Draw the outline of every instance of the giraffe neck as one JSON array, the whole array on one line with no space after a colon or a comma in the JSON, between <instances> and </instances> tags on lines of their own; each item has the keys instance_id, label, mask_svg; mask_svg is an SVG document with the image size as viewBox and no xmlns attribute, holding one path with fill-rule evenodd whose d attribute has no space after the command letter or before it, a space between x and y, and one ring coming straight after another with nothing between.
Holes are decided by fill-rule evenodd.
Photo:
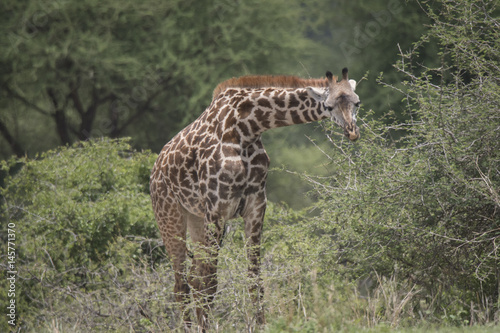
<instances>
[{"instance_id":1,"label":"giraffe neck","mask_svg":"<svg viewBox=\"0 0 500 333\"><path fill-rule=\"evenodd\" d=\"M234 94L233 104L237 108L234 115L236 119L233 123L232 129L226 128L226 130L238 137L240 142L253 142L265 131L274 128L312 122L322 120L330 117L323 104L310 97L305 88L288 89L264 88L257 89L240 89L226 92L229 94Z\"/></svg>"}]
</instances>

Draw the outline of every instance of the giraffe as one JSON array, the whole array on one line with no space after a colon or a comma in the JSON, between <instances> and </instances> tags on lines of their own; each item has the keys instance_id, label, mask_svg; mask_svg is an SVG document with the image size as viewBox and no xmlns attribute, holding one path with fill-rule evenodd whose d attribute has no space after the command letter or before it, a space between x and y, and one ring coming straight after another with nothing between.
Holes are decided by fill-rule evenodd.
<instances>
[{"instance_id":1,"label":"giraffe","mask_svg":"<svg viewBox=\"0 0 500 333\"><path fill-rule=\"evenodd\" d=\"M331 119L344 129L344 135L353 142L359 138L359 129L356 125L356 114L361 101L355 92L356 82L348 79L348 70L344 67L340 81L329 71L323 79L302 79L291 76L247 76L230 79L219 84L214 91L212 103L198 118L175 136L163 147L153 167L150 179L150 192L155 217L168 255L172 263L175 277L174 293L181 310L186 329L192 324L187 306L190 302L190 292L196 302L196 315L198 324L203 330L208 326L207 313L217 288L217 255L222 240L225 221L238 216L243 216L249 264L248 273L255 283L250 289L257 308L256 321L260 324L266 323L261 303L263 292L260 276L260 246L263 222L266 206L265 184L270 161L261 141L261 134L268 129L327 119ZM198 250L191 256L186 244L187 231ZM187 257L192 257L192 263L188 273L186 263Z\"/></svg>"}]
</instances>

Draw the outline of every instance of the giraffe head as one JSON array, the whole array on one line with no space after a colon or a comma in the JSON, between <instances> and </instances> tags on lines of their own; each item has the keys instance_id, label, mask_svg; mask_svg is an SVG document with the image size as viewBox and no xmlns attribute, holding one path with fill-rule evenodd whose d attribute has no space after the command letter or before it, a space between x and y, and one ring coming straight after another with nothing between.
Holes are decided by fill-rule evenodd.
<instances>
[{"instance_id":1,"label":"giraffe head","mask_svg":"<svg viewBox=\"0 0 500 333\"><path fill-rule=\"evenodd\" d=\"M356 124L356 116L360 103L359 96L354 92L356 87L356 80L348 80L348 69L344 68L342 71L342 80L337 82L332 73L328 71L326 74L329 84L327 89L322 88L310 87L307 88L309 95L322 105L330 115L330 118L344 130L344 134L349 140L354 141L358 139L360 135L358 126Z\"/></svg>"}]
</instances>

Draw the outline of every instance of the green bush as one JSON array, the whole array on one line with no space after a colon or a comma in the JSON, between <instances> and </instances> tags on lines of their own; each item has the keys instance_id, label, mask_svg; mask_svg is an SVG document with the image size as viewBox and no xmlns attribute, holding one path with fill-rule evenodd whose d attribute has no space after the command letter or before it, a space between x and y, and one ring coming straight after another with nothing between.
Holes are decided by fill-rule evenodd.
<instances>
[{"instance_id":1,"label":"green bush","mask_svg":"<svg viewBox=\"0 0 500 333\"><path fill-rule=\"evenodd\" d=\"M32 317L34 308L47 306L50 293L56 290L79 288L97 290L99 286L97 272L111 262L121 275L125 268L120 266L120 262L129 264L129 257L138 259L146 254L152 258L152 247L159 237L150 205L148 181L151 167L157 156L148 152L133 152L126 140L103 140L84 143L47 152L32 160L14 160L2 163L2 168L6 172L21 161L22 167L16 174L6 179L2 194L2 235L7 234L7 224L14 225L16 236L15 246L17 253L16 263L18 270L18 301L24 305L18 308L18 316L26 323L34 324L43 318ZM6 245L6 239L2 236L2 251Z\"/></svg>"}]
</instances>

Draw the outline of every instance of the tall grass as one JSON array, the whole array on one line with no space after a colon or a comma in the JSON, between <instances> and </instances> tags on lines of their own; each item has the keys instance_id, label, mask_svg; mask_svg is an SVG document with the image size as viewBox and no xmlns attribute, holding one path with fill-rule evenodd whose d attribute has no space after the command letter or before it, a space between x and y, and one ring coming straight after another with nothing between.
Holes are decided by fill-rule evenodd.
<instances>
[{"instance_id":1,"label":"tall grass","mask_svg":"<svg viewBox=\"0 0 500 333\"><path fill-rule=\"evenodd\" d=\"M443 327L444 320L434 315L436 300L427 300L416 285L400 279L395 275L386 278L373 271L373 276L362 281L351 282L333 278L328 281L320 276L319 269L312 264L308 267L298 267L288 262L275 260L279 255L272 250L267 252L263 260L263 279L265 288L264 305L266 311L267 323L263 328L256 325L255 308L248 290L253 282L247 275L246 251L238 236L230 234L220 252L219 267L219 288L210 312L211 332L353 332L357 331L376 332L398 331L405 332L422 332L432 330L443 332L473 332L477 331L494 332L494 327L464 330L464 323L449 321ZM90 274L91 278L86 286L67 285L64 289L39 279L43 297L37 301L38 309L33 308L26 319L29 323L24 329L29 332L91 332L102 331L137 332L183 332L184 328L173 295L173 273L167 261L154 265L147 259L121 258L117 262L93 269ZM116 247L138 246L138 240L121 239ZM461 325L459 329L448 328L449 324Z\"/></svg>"}]
</instances>

